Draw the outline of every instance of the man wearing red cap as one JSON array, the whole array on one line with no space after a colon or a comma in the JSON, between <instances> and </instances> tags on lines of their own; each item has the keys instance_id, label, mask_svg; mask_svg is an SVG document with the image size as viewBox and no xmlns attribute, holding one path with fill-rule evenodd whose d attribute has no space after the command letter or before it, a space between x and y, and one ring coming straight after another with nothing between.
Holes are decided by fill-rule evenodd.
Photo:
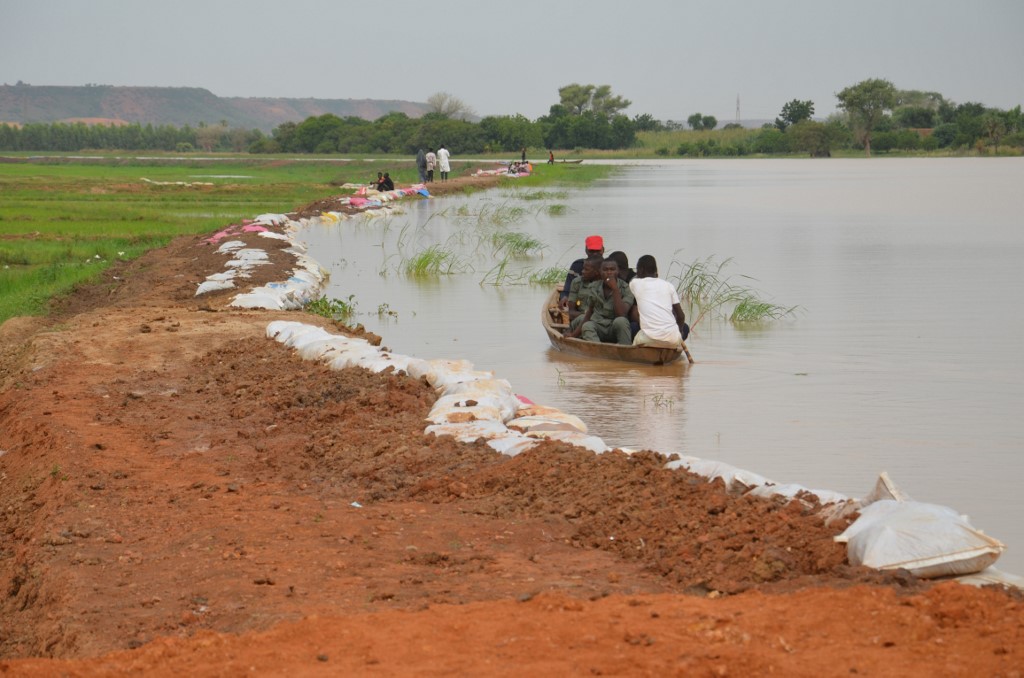
<instances>
[{"instance_id":1,"label":"man wearing red cap","mask_svg":"<svg viewBox=\"0 0 1024 678\"><path fill-rule=\"evenodd\" d=\"M559 303L565 310L566 307L571 284L574 279L582 274L583 266L585 258L581 258L572 263L560 294ZM604 251L603 238L598 235L590 235L585 240L585 249L587 258L598 256L604 259Z\"/></svg>"}]
</instances>

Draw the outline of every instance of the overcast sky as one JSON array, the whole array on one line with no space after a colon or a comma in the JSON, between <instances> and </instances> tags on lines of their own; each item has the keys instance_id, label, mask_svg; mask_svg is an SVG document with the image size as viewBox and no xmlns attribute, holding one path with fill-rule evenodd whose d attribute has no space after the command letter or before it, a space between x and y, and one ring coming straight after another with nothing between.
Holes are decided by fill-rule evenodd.
<instances>
[{"instance_id":1,"label":"overcast sky","mask_svg":"<svg viewBox=\"0 0 1024 678\"><path fill-rule=\"evenodd\" d=\"M813 100L817 118L836 110L835 92L867 78L885 78L901 89L936 91L957 103L976 102L1006 110L1024 102L1024 0L640 0L508 0L390 0L355 2L343 0L233 0L0 0L0 83L42 85L188 86L205 88L220 96L425 100L440 90L462 99L480 115L520 113L534 120L558 101L558 88L571 83L610 85L614 93L633 101L627 115L649 113L660 120L683 120L696 111L728 123L736 117L737 96L743 119L772 119L790 99Z\"/></svg>"}]
</instances>

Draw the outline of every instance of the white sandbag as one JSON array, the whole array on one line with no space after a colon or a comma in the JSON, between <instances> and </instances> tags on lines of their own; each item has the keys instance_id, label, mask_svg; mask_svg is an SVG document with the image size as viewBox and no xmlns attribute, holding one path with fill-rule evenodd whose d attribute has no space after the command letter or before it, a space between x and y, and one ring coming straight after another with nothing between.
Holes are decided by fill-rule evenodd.
<instances>
[{"instance_id":1,"label":"white sandbag","mask_svg":"<svg viewBox=\"0 0 1024 678\"><path fill-rule=\"evenodd\" d=\"M425 360L410 367L415 371L409 374L418 379L423 377L427 378L428 382L432 385L440 372L471 372L473 368L473 364L467 360L457 360L436 359L432 360Z\"/></svg>"},{"instance_id":2,"label":"white sandbag","mask_svg":"<svg viewBox=\"0 0 1024 678\"><path fill-rule=\"evenodd\" d=\"M428 415L427 420L433 423L439 423L481 420L494 420L503 422L510 415L503 405L503 399L499 396L495 397L452 395L446 395L437 399L433 405Z\"/></svg>"},{"instance_id":3,"label":"white sandbag","mask_svg":"<svg viewBox=\"0 0 1024 678\"><path fill-rule=\"evenodd\" d=\"M422 379L430 369L429 361L419 358L409 356L405 371L407 374L415 379Z\"/></svg>"},{"instance_id":4,"label":"white sandbag","mask_svg":"<svg viewBox=\"0 0 1024 678\"><path fill-rule=\"evenodd\" d=\"M233 258L238 261L252 262L265 261L268 259L268 255L264 250L252 248L243 248L235 251Z\"/></svg>"},{"instance_id":5,"label":"white sandbag","mask_svg":"<svg viewBox=\"0 0 1024 678\"><path fill-rule=\"evenodd\" d=\"M345 349L349 345L342 339L335 336L329 336L329 337L317 340L308 341L296 346L298 354L303 360L322 360L326 361L334 358L336 353Z\"/></svg>"},{"instance_id":6,"label":"white sandbag","mask_svg":"<svg viewBox=\"0 0 1024 678\"><path fill-rule=\"evenodd\" d=\"M401 372L408 374L409 364L416 359L409 356L382 352L381 357L387 361L388 366L392 367L396 373ZM386 367L379 371L384 371Z\"/></svg>"},{"instance_id":7,"label":"white sandbag","mask_svg":"<svg viewBox=\"0 0 1024 678\"><path fill-rule=\"evenodd\" d=\"M778 496L790 499L801 498L801 495L814 495L820 505L841 504L849 501L849 497L835 491L811 489L798 484L776 484L767 480L765 483L757 486L749 491L749 495L764 498ZM742 474L735 479L742 483ZM811 502L805 502L810 506Z\"/></svg>"},{"instance_id":8,"label":"white sandbag","mask_svg":"<svg viewBox=\"0 0 1024 678\"><path fill-rule=\"evenodd\" d=\"M445 390L445 395L470 394L470 395L481 392L487 392L491 394L498 394L515 398L511 384L508 380L492 378L490 379L483 379L461 382L448 385ZM519 405L515 406L518 410Z\"/></svg>"},{"instance_id":9,"label":"white sandbag","mask_svg":"<svg viewBox=\"0 0 1024 678\"><path fill-rule=\"evenodd\" d=\"M506 456L516 456L540 444L538 440L520 434L510 433L507 435L495 437L487 440L487 445Z\"/></svg>"},{"instance_id":10,"label":"white sandbag","mask_svg":"<svg viewBox=\"0 0 1024 678\"><path fill-rule=\"evenodd\" d=\"M457 384L462 384L484 380L490 380L494 378L494 373L491 371L439 371L431 381L428 376L428 380L438 393L445 393L450 386Z\"/></svg>"},{"instance_id":11,"label":"white sandbag","mask_svg":"<svg viewBox=\"0 0 1024 678\"><path fill-rule=\"evenodd\" d=\"M523 402L519 409L519 414L522 416L556 416L562 413L558 408L531 403Z\"/></svg>"},{"instance_id":12,"label":"white sandbag","mask_svg":"<svg viewBox=\"0 0 1024 678\"><path fill-rule=\"evenodd\" d=\"M227 241L220 245L216 251L220 254L229 254L245 247L247 243L237 240L233 240L231 241Z\"/></svg>"},{"instance_id":13,"label":"white sandbag","mask_svg":"<svg viewBox=\"0 0 1024 678\"><path fill-rule=\"evenodd\" d=\"M376 348L367 344L363 345L351 343L346 346L340 348L329 356L325 356L328 366L333 370L339 370L357 366L359 361L364 358L378 357L378 352Z\"/></svg>"},{"instance_id":14,"label":"white sandbag","mask_svg":"<svg viewBox=\"0 0 1024 678\"><path fill-rule=\"evenodd\" d=\"M691 470L691 463L702 461L700 458L686 455L677 455L678 458L668 462L665 464L664 468L671 470L682 468L687 470Z\"/></svg>"},{"instance_id":15,"label":"white sandbag","mask_svg":"<svg viewBox=\"0 0 1024 678\"><path fill-rule=\"evenodd\" d=\"M285 305L283 299L279 296L266 291L259 292L255 291L251 293L236 295L229 306L241 308L276 310L285 310Z\"/></svg>"},{"instance_id":16,"label":"white sandbag","mask_svg":"<svg viewBox=\"0 0 1024 678\"><path fill-rule=\"evenodd\" d=\"M427 426L424 433L439 436L451 436L461 442L472 442L478 439L489 439L506 435L508 431L500 421L474 421L472 422L437 424Z\"/></svg>"},{"instance_id":17,"label":"white sandbag","mask_svg":"<svg viewBox=\"0 0 1024 678\"><path fill-rule=\"evenodd\" d=\"M229 268L245 270L251 269L257 266L270 264L270 262L265 260L237 259L233 259L226 262L225 266Z\"/></svg>"},{"instance_id":18,"label":"white sandbag","mask_svg":"<svg viewBox=\"0 0 1024 678\"><path fill-rule=\"evenodd\" d=\"M294 271L288 282L307 285L307 286L319 284L324 278L324 276L319 274L319 272L301 268L295 271Z\"/></svg>"},{"instance_id":19,"label":"white sandbag","mask_svg":"<svg viewBox=\"0 0 1024 678\"><path fill-rule=\"evenodd\" d=\"M496 408L500 414L500 419L505 422L515 416L519 403L513 394L490 391L485 389L475 389L462 387L460 393L452 394L450 389L446 389L444 393L435 403L435 408L446 408L451 406L464 407L476 405Z\"/></svg>"},{"instance_id":20,"label":"white sandbag","mask_svg":"<svg viewBox=\"0 0 1024 678\"><path fill-rule=\"evenodd\" d=\"M303 331L311 326L307 324L294 321L285 321L279 320L268 323L267 332L267 337L283 343L294 333L298 331Z\"/></svg>"},{"instance_id":21,"label":"white sandbag","mask_svg":"<svg viewBox=\"0 0 1024 678\"><path fill-rule=\"evenodd\" d=\"M262 231L257 234L260 237L284 241L289 241L290 239L287 235L271 231Z\"/></svg>"},{"instance_id":22,"label":"white sandbag","mask_svg":"<svg viewBox=\"0 0 1024 678\"><path fill-rule=\"evenodd\" d=\"M261 289L263 289L278 295L281 297L287 308L300 308L321 295L321 288L319 284L312 284L290 282L281 282L269 283Z\"/></svg>"},{"instance_id":23,"label":"white sandbag","mask_svg":"<svg viewBox=\"0 0 1024 678\"><path fill-rule=\"evenodd\" d=\"M850 563L880 569L904 568L919 577L928 578L976 573L992 565L1006 548L1002 543L973 528L965 517L948 507L912 501L906 502L884 499L863 508L860 517L841 534L834 538L836 542L846 543Z\"/></svg>"},{"instance_id":24,"label":"white sandbag","mask_svg":"<svg viewBox=\"0 0 1024 678\"><path fill-rule=\"evenodd\" d=\"M322 328L317 326L306 326L305 331L299 331L293 332L289 338L283 342L286 346L298 349L312 342L338 338Z\"/></svg>"},{"instance_id":25,"label":"white sandbag","mask_svg":"<svg viewBox=\"0 0 1024 678\"><path fill-rule=\"evenodd\" d=\"M684 467L696 474L705 477L710 481L718 478L722 480L728 492L736 494L744 493L771 483L768 479L758 474L738 468L720 461L694 458L688 458L666 464L668 468Z\"/></svg>"},{"instance_id":26,"label":"white sandbag","mask_svg":"<svg viewBox=\"0 0 1024 678\"><path fill-rule=\"evenodd\" d=\"M434 424L470 422L475 421L495 421L503 424L503 419L499 409L493 406L480 405L461 407L454 406L442 407L434 407L425 420Z\"/></svg>"},{"instance_id":27,"label":"white sandbag","mask_svg":"<svg viewBox=\"0 0 1024 678\"><path fill-rule=\"evenodd\" d=\"M352 361L352 366L363 368L375 373L382 372L393 364L387 357L382 355L377 349L372 353L365 353Z\"/></svg>"},{"instance_id":28,"label":"white sandbag","mask_svg":"<svg viewBox=\"0 0 1024 678\"><path fill-rule=\"evenodd\" d=\"M791 499L802 493L810 491L806 487L793 483L786 483L780 484L769 481L750 490L749 495L762 498L769 498L775 496L785 497Z\"/></svg>"},{"instance_id":29,"label":"white sandbag","mask_svg":"<svg viewBox=\"0 0 1024 678\"><path fill-rule=\"evenodd\" d=\"M587 449L596 453L604 453L612 449L605 444L603 440L599 437L571 431L538 431L527 434L531 438L556 440Z\"/></svg>"},{"instance_id":30,"label":"white sandbag","mask_svg":"<svg viewBox=\"0 0 1024 678\"><path fill-rule=\"evenodd\" d=\"M198 286L195 296L199 296L210 292L231 289L235 287L234 281L231 278L226 280L206 280Z\"/></svg>"},{"instance_id":31,"label":"white sandbag","mask_svg":"<svg viewBox=\"0 0 1024 678\"><path fill-rule=\"evenodd\" d=\"M583 433L588 432L582 421L572 415L564 415L560 417L546 416L518 416L507 421L506 425L511 429L524 432L539 431L573 431ZM575 422L568 418L576 420Z\"/></svg>"},{"instance_id":32,"label":"white sandbag","mask_svg":"<svg viewBox=\"0 0 1024 678\"><path fill-rule=\"evenodd\" d=\"M253 220L254 223L265 225L274 225L283 224L290 220L286 215L282 214L265 213L257 216Z\"/></svg>"}]
</instances>

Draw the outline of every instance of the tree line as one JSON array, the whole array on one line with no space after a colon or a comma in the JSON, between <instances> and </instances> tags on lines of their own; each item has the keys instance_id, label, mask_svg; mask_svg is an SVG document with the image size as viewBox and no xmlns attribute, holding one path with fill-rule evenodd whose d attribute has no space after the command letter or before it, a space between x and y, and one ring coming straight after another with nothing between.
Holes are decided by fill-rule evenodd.
<instances>
[{"instance_id":1,"label":"tree line","mask_svg":"<svg viewBox=\"0 0 1024 678\"><path fill-rule=\"evenodd\" d=\"M43 151L70 152L90 149L101 150L142 150L188 152L199 150L210 152L218 151L245 152L264 135L260 131L231 128L225 123L213 125L201 124L194 128L188 125L179 128L172 125L110 124L58 123L28 123L22 126L0 124L0 151Z\"/></svg>"},{"instance_id":2,"label":"tree line","mask_svg":"<svg viewBox=\"0 0 1024 678\"><path fill-rule=\"evenodd\" d=\"M559 103L552 105L547 115L531 120L522 115L487 116L474 122L472 110L456 97L441 91L428 99L429 112L417 119L395 111L372 121L328 114L279 125L268 136L257 130L230 129L226 123L181 127L131 124L116 126L76 123L32 123L22 126L0 125L0 151L75 151L87 149L336 154L411 154L443 144L457 154L514 152L521 148L618 150L635 147L642 133L685 130L683 123L657 120L647 113L628 118L623 112L632 102L612 92L610 86L572 84L559 88ZM868 154L874 152L951 149L1024 148L1024 124L1020 105L1006 112L976 103L955 104L934 91L899 90L887 80L869 79L837 92L840 110L824 120L814 120L814 102L794 99L785 104L774 122L755 130L725 131L743 129L732 123L717 131L717 119L697 112L687 117L687 126L703 133L680 142L673 148L664 145L654 150L658 155L721 156L798 153L825 157L835 150L862 149Z\"/></svg>"},{"instance_id":3,"label":"tree line","mask_svg":"<svg viewBox=\"0 0 1024 678\"><path fill-rule=\"evenodd\" d=\"M710 137L679 145L674 151L679 155L726 155L805 153L815 156L825 156L838 149L862 149L868 156L873 152L955 149L980 151L990 146L998 153L1000 146L1024 149L1024 119L1019 105L1007 111L986 107L979 103L955 104L936 92L897 89L891 82L881 79L868 79L845 88L836 94L840 110L823 121L814 121L814 101L794 99L786 103L773 123L767 123L759 131L723 142ZM688 123L693 130L712 130L718 122L712 117L695 113L688 118ZM671 155L671 149L664 147L657 150L660 155ZM725 125L727 129L738 125Z\"/></svg>"}]
</instances>

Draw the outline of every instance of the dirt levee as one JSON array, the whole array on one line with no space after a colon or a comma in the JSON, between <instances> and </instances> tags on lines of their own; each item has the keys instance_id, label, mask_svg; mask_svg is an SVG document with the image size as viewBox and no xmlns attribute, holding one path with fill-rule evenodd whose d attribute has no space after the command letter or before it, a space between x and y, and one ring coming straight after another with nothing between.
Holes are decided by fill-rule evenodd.
<instances>
[{"instance_id":1,"label":"dirt levee","mask_svg":"<svg viewBox=\"0 0 1024 678\"><path fill-rule=\"evenodd\" d=\"M0 593L0 671L14 675L194 674L491 674L554 673L746 675L777 671L792 675L1019 675L1024 662L1022 601L1007 592L947 584L932 587L900 572L886 575L851 567L833 537L843 525L824 526L813 505L730 496L720 484L664 467L664 458L651 452L595 454L553 441L510 459L484 446L424 435L424 419L436 396L426 383L401 374L327 370L265 337L269 321L293 318L344 334L347 329L305 313L236 310L227 305L236 290L194 297L196 286L226 259L200 238L187 238L108 272L102 282L72 296L52 320L14 319L0 327ZM254 283L288 277L288 255L272 251ZM274 248L263 239L242 235L253 247Z\"/></svg>"}]
</instances>

